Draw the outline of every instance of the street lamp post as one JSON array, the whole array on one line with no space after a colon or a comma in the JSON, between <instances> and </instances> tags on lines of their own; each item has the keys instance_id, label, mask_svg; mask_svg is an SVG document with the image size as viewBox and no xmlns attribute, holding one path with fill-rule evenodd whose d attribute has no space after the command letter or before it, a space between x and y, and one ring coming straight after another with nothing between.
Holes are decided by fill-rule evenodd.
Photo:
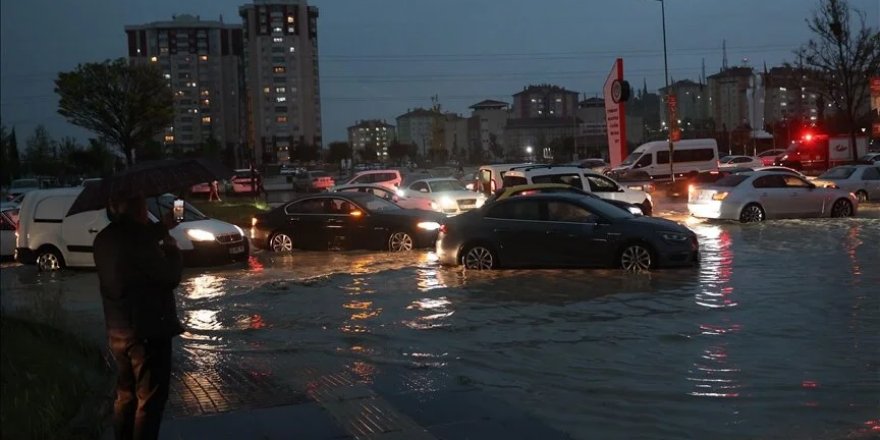
<instances>
[{"instance_id":1,"label":"street lamp post","mask_svg":"<svg viewBox=\"0 0 880 440\"><path fill-rule=\"evenodd\" d=\"M670 124L670 128L668 140L670 175L670 177L674 183L675 179L673 165L674 159L673 155L674 147L672 138L674 131L672 124L672 116L669 111L668 98L670 91L668 68L667 46L666 37L665 6L665 0L658 0L661 4L662 34L663 43L664 65L665 86L667 103L667 113Z\"/></svg>"}]
</instances>

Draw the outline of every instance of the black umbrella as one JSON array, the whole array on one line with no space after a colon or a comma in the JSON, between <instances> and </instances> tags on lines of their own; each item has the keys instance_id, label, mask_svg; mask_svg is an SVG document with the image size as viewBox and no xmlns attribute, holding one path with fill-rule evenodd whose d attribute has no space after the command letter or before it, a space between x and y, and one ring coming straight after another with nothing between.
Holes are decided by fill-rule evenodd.
<instances>
[{"instance_id":1,"label":"black umbrella","mask_svg":"<svg viewBox=\"0 0 880 440\"><path fill-rule=\"evenodd\" d=\"M203 159L168 159L164 160L145 161L103 180L98 184L86 185L67 213L67 217L82 212L104 209L111 197L124 195L151 197L186 189L198 184L229 178L233 174L228 168L214 161Z\"/></svg>"}]
</instances>

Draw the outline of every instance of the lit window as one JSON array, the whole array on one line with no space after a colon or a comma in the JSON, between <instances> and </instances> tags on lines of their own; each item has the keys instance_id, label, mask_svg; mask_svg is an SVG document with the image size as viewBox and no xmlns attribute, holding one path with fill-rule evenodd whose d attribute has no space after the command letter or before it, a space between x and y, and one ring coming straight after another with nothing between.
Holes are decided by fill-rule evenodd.
<instances>
[{"instance_id":1,"label":"lit window","mask_svg":"<svg viewBox=\"0 0 880 440\"><path fill-rule=\"evenodd\" d=\"M206 55L201 55L200 58L201 61L206 61L208 60L208 56Z\"/></svg>"},{"instance_id":2,"label":"lit window","mask_svg":"<svg viewBox=\"0 0 880 440\"><path fill-rule=\"evenodd\" d=\"M201 93L202 96L209 96L209 90L205 89L207 90L202 90Z\"/></svg>"},{"instance_id":3,"label":"lit window","mask_svg":"<svg viewBox=\"0 0 880 440\"><path fill-rule=\"evenodd\" d=\"M286 115L278 115L280 116L276 116L276 122L281 123L285 123L289 120L288 119Z\"/></svg>"},{"instance_id":4,"label":"lit window","mask_svg":"<svg viewBox=\"0 0 880 440\"><path fill-rule=\"evenodd\" d=\"M172 135L165 135L164 138L165 142L173 142L174 140L174 136Z\"/></svg>"},{"instance_id":5,"label":"lit window","mask_svg":"<svg viewBox=\"0 0 880 440\"><path fill-rule=\"evenodd\" d=\"M273 72L276 73L284 73L286 72L286 68L283 66L274 66L273 68Z\"/></svg>"},{"instance_id":6,"label":"lit window","mask_svg":"<svg viewBox=\"0 0 880 440\"><path fill-rule=\"evenodd\" d=\"M287 22L290 23L294 23L294 17L292 16L288 16L287 18Z\"/></svg>"},{"instance_id":7,"label":"lit window","mask_svg":"<svg viewBox=\"0 0 880 440\"><path fill-rule=\"evenodd\" d=\"M270 93L270 88L268 87L264 87L263 91L264 91L265 95L266 94Z\"/></svg>"},{"instance_id":8,"label":"lit window","mask_svg":"<svg viewBox=\"0 0 880 440\"><path fill-rule=\"evenodd\" d=\"M163 76L165 79L170 79L171 77L172 76L168 73L163 74Z\"/></svg>"},{"instance_id":9,"label":"lit window","mask_svg":"<svg viewBox=\"0 0 880 440\"><path fill-rule=\"evenodd\" d=\"M276 102L286 102L286 97L284 96L280 96L276 97Z\"/></svg>"},{"instance_id":10,"label":"lit window","mask_svg":"<svg viewBox=\"0 0 880 440\"><path fill-rule=\"evenodd\" d=\"M273 27L273 32L278 32L278 33L282 32L282 28L280 27Z\"/></svg>"},{"instance_id":11,"label":"lit window","mask_svg":"<svg viewBox=\"0 0 880 440\"><path fill-rule=\"evenodd\" d=\"M151 62L157 62L158 60L159 59L155 56L152 56L150 59Z\"/></svg>"},{"instance_id":12,"label":"lit window","mask_svg":"<svg viewBox=\"0 0 880 440\"><path fill-rule=\"evenodd\" d=\"M204 99L203 101L203 105L210 105L210 100L208 99Z\"/></svg>"},{"instance_id":13,"label":"lit window","mask_svg":"<svg viewBox=\"0 0 880 440\"><path fill-rule=\"evenodd\" d=\"M290 47L289 48L289 53L295 53L296 48L292 46Z\"/></svg>"},{"instance_id":14,"label":"lit window","mask_svg":"<svg viewBox=\"0 0 880 440\"><path fill-rule=\"evenodd\" d=\"M211 122L211 117L209 116L203 116L202 119L201 118L203 124L210 124Z\"/></svg>"},{"instance_id":15,"label":"lit window","mask_svg":"<svg viewBox=\"0 0 880 440\"><path fill-rule=\"evenodd\" d=\"M276 93L280 93L282 94L286 92L286 87L276 87L275 90Z\"/></svg>"},{"instance_id":16,"label":"lit window","mask_svg":"<svg viewBox=\"0 0 880 440\"><path fill-rule=\"evenodd\" d=\"M288 33L293 33L295 32L294 27L290 26L292 27L288 27Z\"/></svg>"},{"instance_id":17,"label":"lit window","mask_svg":"<svg viewBox=\"0 0 880 440\"><path fill-rule=\"evenodd\" d=\"M283 38L281 37L274 37L273 40L274 43L279 43L283 42Z\"/></svg>"}]
</instances>

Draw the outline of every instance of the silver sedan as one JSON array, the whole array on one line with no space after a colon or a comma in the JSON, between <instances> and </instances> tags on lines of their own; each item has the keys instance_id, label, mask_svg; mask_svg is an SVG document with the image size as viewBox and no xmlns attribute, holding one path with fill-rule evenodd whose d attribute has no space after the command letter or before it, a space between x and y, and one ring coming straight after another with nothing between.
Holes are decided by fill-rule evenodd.
<instances>
[{"instance_id":1,"label":"silver sedan","mask_svg":"<svg viewBox=\"0 0 880 440\"><path fill-rule=\"evenodd\" d=\"M833 168L818 177L814 182L817 186L826 186L837 187L841 189L855 194L860 203L871 201L880 201L880 168L876 165L848 165Z\"/></svg>"},{"instance_id":2,"label":"silver sedan","mask_svg":"<svg viewBox=\"0 0 880 440\"><path fill-rule=\"evenodd\" d=\"M858 207L858 200L854 194L837 188L820 187L798 176L777 172L752 172L729 175L708 186L698 188L689 194L688 209L693 216L703 218L737 220L741 222L757 222L773 218L837 217L846 217L854 215Z\"/></svg>"}]
</instances>

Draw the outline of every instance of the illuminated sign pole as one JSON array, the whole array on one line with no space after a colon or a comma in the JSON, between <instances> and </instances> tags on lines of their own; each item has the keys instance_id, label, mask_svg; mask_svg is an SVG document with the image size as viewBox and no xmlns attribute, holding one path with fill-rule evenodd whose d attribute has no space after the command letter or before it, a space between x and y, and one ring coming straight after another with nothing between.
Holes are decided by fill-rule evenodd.
<instances>
[{"instance_id":1,"label":"illuminated sign pole","mask_svg":"<svg viewBox=\"0 0 880 440\"><path fill-rule=\"evenodd\" d=\"M871 108L871 109L877 113L875 120L872 124L872 136L876 138L880 138L880 121L880 110L880 76L875 76L870 79Z\"/></svg>"},{"instance_id":2,"label":"illuminated sign pole","mask_svg":"<svg viewBox=\"0 0 880 440\"><path fill-rule=\"evenodd\" d=\"M629 84L623 80L623 59L617 58L605 83L603 92L604 96L606 119L606 127L609 152L608 163L613 167L621 163L627 152L625 101L629 100L630 92Z\"/></svg>"}]
</instances>

